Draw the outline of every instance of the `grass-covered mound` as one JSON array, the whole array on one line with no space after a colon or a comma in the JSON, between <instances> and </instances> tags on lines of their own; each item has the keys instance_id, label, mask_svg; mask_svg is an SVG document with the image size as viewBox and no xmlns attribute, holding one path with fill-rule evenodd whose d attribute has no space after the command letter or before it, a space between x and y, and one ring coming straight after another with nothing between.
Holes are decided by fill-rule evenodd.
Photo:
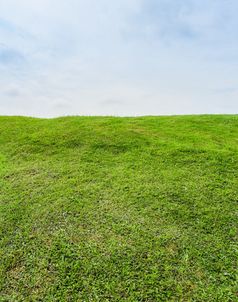
<instances>
[{"instance_id":1,"label":"grass-covered mound","mask_svg":"<svg viewBox=\"0 0 238 302\"><path fill-rule=\"evenodd\" d=\"M101 117L79 117L51 119L39 119L15 117L0 117L0 301L49 301L128 301L132 302L161 301L238 301L237 281L238 181L238 116L179 116L172 117L117 118Z\"/></svg>"}]
</instances>

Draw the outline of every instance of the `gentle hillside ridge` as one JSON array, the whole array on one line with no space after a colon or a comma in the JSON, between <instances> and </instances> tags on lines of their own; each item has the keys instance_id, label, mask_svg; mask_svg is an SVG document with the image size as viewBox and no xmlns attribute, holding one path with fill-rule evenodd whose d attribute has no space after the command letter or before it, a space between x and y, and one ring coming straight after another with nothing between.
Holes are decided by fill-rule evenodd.
<instances>
[{"instance_id":1,"label":"gentle hillside ridge","mask_svg":"<svg viewBox=\"0 0 238 302\"><path fill-rule=\"evenodd\" d=\"M21 117L0 117L0 301L184 301L237 301L238 217L237 205L238 199L238 115L233 115L119 118L107 117L70 117L51 119L41 119Z\"/></svg>"}]
</instances>

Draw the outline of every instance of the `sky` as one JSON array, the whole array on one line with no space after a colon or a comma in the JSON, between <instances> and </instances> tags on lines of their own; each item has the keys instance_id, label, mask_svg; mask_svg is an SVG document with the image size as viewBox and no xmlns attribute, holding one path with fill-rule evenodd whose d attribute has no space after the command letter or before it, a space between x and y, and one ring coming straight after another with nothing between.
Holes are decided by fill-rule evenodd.
<instances>
[{"instance_id":1,"label":"sky","mask_svg":"<svg viewBox=\"0 0 238 302\"><path fill-rule=\"evenodd\" d=\"M238 0L232 0L59 0L0 0L0 115L21 115L41 117L52 117L68 115L111 115L122 116L155 115L229 113L238 113Z\"/></svg>"}]
</instances>

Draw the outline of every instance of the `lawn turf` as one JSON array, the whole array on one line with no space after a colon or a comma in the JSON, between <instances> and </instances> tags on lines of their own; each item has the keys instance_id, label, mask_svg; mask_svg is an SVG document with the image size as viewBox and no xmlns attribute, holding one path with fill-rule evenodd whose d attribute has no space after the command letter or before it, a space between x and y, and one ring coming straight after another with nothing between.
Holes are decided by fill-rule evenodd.
<instances>
[{"instance_id":1,"label":"lawn turf","mask_svg":"<svg viewBox=\"0 0 238 302\"><path fill-rule=\"evenodd\" d=\"M80 301L90 302L125 301L136 302L165 301L238 301L238 207L238 115L205 115L200 116L147 117L129 118L99 117L68 117L52 119L41 119L21 117L0 117L0 302L37 301Z\"/></svg>"}]
</instances>

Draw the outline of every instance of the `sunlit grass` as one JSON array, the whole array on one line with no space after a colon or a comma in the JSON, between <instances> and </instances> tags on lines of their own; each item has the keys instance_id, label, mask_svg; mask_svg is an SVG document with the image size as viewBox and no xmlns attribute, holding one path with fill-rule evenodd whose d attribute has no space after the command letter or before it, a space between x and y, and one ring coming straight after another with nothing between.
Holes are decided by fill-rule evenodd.
<instances>
[{"instance_id":1,"label":"sunlit grass","mask_svg":"<svg viewBox=\"0 0 238 302\"><path fill-rule=\"evenodd\" d=\"M193 116L126 118L94 117L73 117L53 119L38 119L15 117L0 117L0 301L103 301L238 301L237 276L237 246L238 156L238 116L223 116Z\"/></svg>"}]
</instances>

